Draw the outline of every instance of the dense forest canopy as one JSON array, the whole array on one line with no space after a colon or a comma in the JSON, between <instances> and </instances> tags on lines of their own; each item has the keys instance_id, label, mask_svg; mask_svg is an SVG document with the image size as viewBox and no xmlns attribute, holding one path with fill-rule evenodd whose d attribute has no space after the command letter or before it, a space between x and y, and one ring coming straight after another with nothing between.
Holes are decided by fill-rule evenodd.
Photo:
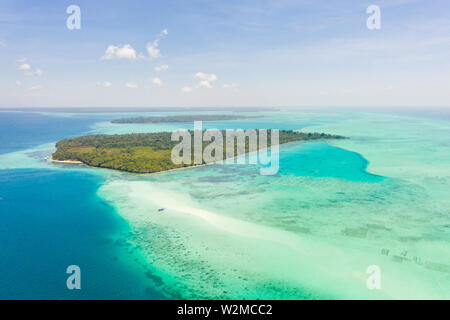
<instances>
[{"instance_id":1,"label":"dense forest canopy","mask_svg":"<svg viewBox=\"0 0 450 320\"><path fill-rule=\"evenodd\" d=\"M163 171L183 167L191 166L194 164L174 164L171 158L171 154L173 147L181 142L177 141L171 141L172 132L161 132L157 133L147 133L112 135L89 135L61 140L56 144L57 150L51 157L57 161L72 160L79 161L90 166L114 169L119 170L136 173L150 173ZM346 139L342 136L332 135L321 133L305 133L288 130L279 130L279 144L297 141L317 140L326 139ZM267 146L271 147L271 131L267 129ZM245 139L245 153L249 152L249 139ZM188 131L190 134L193 142L194 137L194 131ZM237 155L237 139L235 139L235 155ZM210 142L203 142L203 150ZM226 136L225 131L221 131L224 138ZM262 147L258 142L258 149ZM255 130L258 134L260 130Z\"/></svg>"}]
</instances>

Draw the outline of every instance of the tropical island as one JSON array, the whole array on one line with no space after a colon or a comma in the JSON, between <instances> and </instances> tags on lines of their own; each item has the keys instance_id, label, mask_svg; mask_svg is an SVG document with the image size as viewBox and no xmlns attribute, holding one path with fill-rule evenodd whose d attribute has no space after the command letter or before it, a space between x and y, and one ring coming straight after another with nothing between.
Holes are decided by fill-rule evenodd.
<instances>
[{"instance_id":1,"label":"tropical island","mask_svg":"<svg viewBox=\"0 0 450 320\"><path fill-rule=\"evenodd\" d=\"M153 116L143 117L145 116L126 118L122 118L116 119L111 121L111 123L125 124L136 123L134 124L153 123L158 123L181 122L206 121L212 121L235 120L245 119L258 118L262 116L252 116L230 115L177 115L175 116Z\"/></svg>"},{"instance_id":2,"label":"tropical island","mask_svg":"<svg viewBox=\"0 0 450 320\"><path fill-rule=\"evenodd\" d=\"M183 163L177 164L172 161L172 149L181 142L171 140L172 132L159 132L157 133L148 133L109 135L104 134L83 136L61 140L56 145L57 150L52 156L53 161L61 163L82 163L89 166L112 169L134 173L152 173L199 165L192 163ZM279 145L289 142L334 139L346 139L346 137L321 133L306 133L289 130L279 130ZM238 143L247 153L252 150L249 144L249 139L245 139L244 144L234 137L234 156L225 154L224 158L231 158L237 155ZM262 144L258 140L256 149L271 147L271 130L267 130L267 145ZM195 136L194 131L185 131L192 141L192 159L194 159L194 142ZM203 151L211 142L202 142ZM224 137L227 132L218 130ZM225 151L225 143L221 147ZM260 130L255 130L258 134Z\"/></svg>"}]
</instances>

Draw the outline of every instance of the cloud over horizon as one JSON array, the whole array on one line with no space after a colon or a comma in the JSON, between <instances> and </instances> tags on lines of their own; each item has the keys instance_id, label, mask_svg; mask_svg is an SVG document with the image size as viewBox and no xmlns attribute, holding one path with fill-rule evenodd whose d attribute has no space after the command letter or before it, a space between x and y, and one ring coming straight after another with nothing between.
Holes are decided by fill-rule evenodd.
<instances>
[{"instance_id":1,"label":"cloud over horizon","mask_svg":"<svg viewBox=\"0 0 450 320\"><path fill-rule=\"evenodd\" d=\"M123 46L123 47L111 45L106 48L105 54L100 58L104 60L121 59L135 60L138 56L135 49L129 44L127 44Z\"/></svg>"},{"instance_id":2,"label":"cloud over horizon","mask_svg":"<svg viewBox=\"0 0 450 320\"><path fill-rule=\"evenodd\" d=\"M135 83L133 82L127 82L126 84L125 82L125 87L131 89L135 89L139 86Z\"/></svg>"},{"instance_id":3,"label":"cloud over horizon","mask_svg":"<svg viewBox=\"0 0 450 320\"><path fill-rule=\"evenodd\" d=\"M37 85L30 87L29 90L33 91L37 91L42 89L45 87L42 85Z\"/></svg>"},{"instance_id":4,"label":"cloud over horizon","mask_svg":"<svg viewBox=\"0 0 450 320\"><path fill-rule=\"evenodd\" d=\"M196 88L205 88L209 89L213 88L212 84L210 83L215 81L218 79L216 75L214 74L208 74L201 72L196 72L198 73L194 74L194 78L202 80L197 84Z\"/></svg>"},{"instance_id":5,"label":"cloud over horizon","mask_svg":"<svg viewBox=\"0 0 450 320\"><path fill-rule=\"evenodd\" d=\"M152 83L155 84L155 85L160 87L163 86L163 83L161 79L157 77L155 77L152 79Z\"/></svg>"},{"instance_id":6,"label":"cloud over horizon","mask_svg":"<svg viewBox=\"0 0 450 320\"><path fill-rule=\"evenodd\" d=\"M112 86L112 83L109 81L102 81L104 82L97 83L97 87L101 87L108 88Z\"/></svg>"}]
</instances>

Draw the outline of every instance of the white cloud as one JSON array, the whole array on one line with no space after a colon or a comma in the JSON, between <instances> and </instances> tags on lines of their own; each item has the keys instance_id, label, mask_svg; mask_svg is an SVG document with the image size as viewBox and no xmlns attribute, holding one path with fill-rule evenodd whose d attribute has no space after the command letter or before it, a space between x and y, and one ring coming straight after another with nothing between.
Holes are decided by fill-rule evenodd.
<instances>
[{"instance_id":1,"label":"white cloud","mask_svg":"<svg viewBox=\"0 0 450 320\"><path fill-rule=\"evenodd\" d=\"M22 82L18 80L15 81L16 86L21 86L22 84Z\"/></svg>"},{"instance_id":2,"label":"white cloud","mask_svg":"<svg viewBox=\"0 0 450 320\"><path fill-rule=\"evenodd\" d=\"M232 83L228 84L224 84L222 87L222 88L227 89L231 89L237 91L238 89L238 84L236 83Z\"/></svg>"},{"instance_id":3,"label":"white cloud","mask_svg":"<svg viewBox=\"0 0 450 320\"><path fill-rule=\"evenodd\" d=\"M141 53L138 54L134 48L130 44L126 44L122 47L113 45L109 45L101 59L105 60L118 59L125 59L132 60L145 58L145 56ZM146 48L148 53L151 58L157 58L161 56L161 53L158 47L159 45L159 41L168 35L167 29L163 29L159 34L156 40L147 44Z\"/></svg>"},{"instance_id":4,"label":"white cloud","mask_svg":"<svg viewBox=\"0 0 450 320\"><path fill-rule=\"evenodd\" d=\"M22 64L17 68L21 71L29 71L31 70L31 66L29 64L23 63L25 64Z\"/></svg>"},{"instance_id":5,"label":"white cloud","mask_svg":"<svg viewBox=\"0 0 450 320\"><path fill-rule=\"evenodd\" d=\"M195 78L212 82L217 80L217 76L214 74L206 74L202 72L198 72L194 75L194 79Z\"/></svg>"},{"instance_id":6,"label":"white cloud","mask_svg":"<svg viewBox=\"0 0 450 320\"><path fill-rule=\"evenodd\" d=\"M97 86L100 87L108 88L112 86L112 83L108 81L104 81L104 82L97 83Z\"/></svg>"},{"instance_id":7,"label":"white cloud","mask_svg":"<svg viewBox=\"0 0 450 320\"><path fill-rule=\"evenodd\" d=\"M208 74L201 72L196 72L198 73L194 74L194 78L202 80L197 84L196 88L206 88L210 89L213 88L212 84L210 83L215 81L218 79L216 75L214 74Z\"/></svg>"},{"instance_id":8,"label":"white cloud","mask_svg":"<svg viewBox=\"0 0 450 320\"><path fill-rule=\"evenodd\" d=\"M40 68L36 68L34 72L34 75L39 76L37 77L42 76L43 72Z\"/></svg>"},{"instance_id":9,"label":"white cloud","mask_svg":"<svg viewBox=\"0 0 450 320\"><path fill-rule=\"evenodd\" d=\"M127 88L134 89L138 87L136 83L131 82L127 82L126 84L125 82L125 87Z\"/></svg>"},{"instance_id":10,"label":"white cloud","mask_svg":"<svg viewBox=\"0 0 450 320\"><path fill-rule=\"evenodd\" d=\"M167 29L163 29L160 33L159 38L160 36L160 40L161 39L168 35L168 31Z\"/></svg>"},{"instance_id":11,"label":"white cloud","mask_svg":"<svg viewBox=\"0 0 450 320\"><path fill-rule=\"evenodd\" d=\"M152 83L158 86L163 86L163 83L161 79L157 77L156 77L152 79Z\"/></svg>"},{"instance_id":12,"label":"white cloud","mask_svg":"<svg viewBox=\"0 0 450 320\"><path fill-rule=\"evenodd\" d=\"M104 56L100 58L106 60L117 59L126 59L133 60L138 58L138 56L135 49L128 44L127 44L122 47L111 45L106 49Z\"/></svg>"},{"instance_id":13,"label":"white cloud","mask_svg":"<svg viewBox=\"0 0 450 320\"><path fill-rule=\"evenodd\" d=\"M24 63L28 60L25 58L22 58L17 60L18 64L19 62L18 70L22 71L26 76L34 76L32 75L38 76L38 77L43 75L43 73L42 69L38 68L34 68L36 69L33 71L31 65L27 63Z\"/></svg>"},{"instance_id":14,"label":"white cloud","mask_svg":"<svg viewBox=\"0 0 450 320\"><path fill-rule=\"evenodd\" d=\"M186 86L182 88L181 87L181 91L185 93L193 92L191 91L193 90L192 87Z\"/></svg>"},{"instance_id":15,"label":"white cloud","mask_svg":"<svg viewBox=\"0 0 450 320\"><path fill-rule=\"evenodd\" d=\"M158 44L158 40L156 40L152 43L148 43L146 47L148 53L151 58L157 58L161 56L160 49L159 51Z\"/></svg>"},{"instance_id":16,"label":"white cloud","mask_svg":"<svg viewBox=\"0 0 450 320\"><path fill-rule=\"evenodd\" d=\"M167 29L163 29L158 36L158 38L152 42L147 43L147 44L146 48L150 58L156 58L161 57L161 53L159 47L158 49L159 43L159 41L168 35L168 33Z\"/></svg>"},{"instance_id":17,"label":"white cloud","mask_svg":"<svg viewBox=\"0 0 450 320\"><path fill-rule=\"evenodd\" d=\"M6 45L7 44L3 41L0 41L0 47L5 47Z\"/></svg>"},{"instance_id":18,"label":"white cloud","mask_svg":"<svg viewBox=\"0 0 450 320\"><path fill-rule=\"evenodd\" d=\"M24 75L28 76L32 76L34 74L31 70L32 68L30 64L24 63L20 65L19 65L18 69L23 72Z\"/></svg>"},{"instance_id":19,"label":"white cloud","mask_svg":"<svg viewBox=\"0 0 450 320\"><path fill-rule=\"evenodd\" d=\"M213 88L213 87L209 81L206 80L202 80L204 81L200 81L197 85L197 88L206 88L210 89Z\"/></svg>"},{"instance_id":20,"label":"white cloud","mask_svg":"<svg viewBox=\"0 0 450 320\"><path fill-rule=\"evenodd\" d=\"M38 85L30 87L31 92L32 91L35 91L40 90L44 88L42 85Z\"/></svg>"},{"instance_id":21,"label":"white cloud","mask_svg":"<svg viewBox=\"0 0 450 320\"><path fill-rule=\"evenodd\" d=\"M166 64L158 66L156 66L155 69L156 72L164 71L168 70L169 66Z\"/></svg>"},{"instance_id":22,"label":"white cloud","mask_svg":"<svg viewBox=\"0 0 450 320\"><path fill-rule=\"evenodd\" d=\"M213 87L211 83L212 82L216 81L218 79L216 75L214 74L207 74L202 72L198 72L192 76L196 79L200 79L202 81L199 81L197 85L195 87L196 89L203 88L211 89ZM186 86L181 89L182 92L192 92L194 88Z\"/></svg>"}]
</instances>

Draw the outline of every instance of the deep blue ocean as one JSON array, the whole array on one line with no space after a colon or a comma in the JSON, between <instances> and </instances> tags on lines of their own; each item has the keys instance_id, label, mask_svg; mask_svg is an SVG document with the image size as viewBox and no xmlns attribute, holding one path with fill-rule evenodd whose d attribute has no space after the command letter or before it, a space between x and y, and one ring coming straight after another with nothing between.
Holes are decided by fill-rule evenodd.
<instances>
[{"instance_id":1,"label":"deep blue ocean","mask_svg":"<svg viewBox=\"0 0 450 320\"><path fill-rule=\"evenodd\" d=\"M116 214L114 208L97 197L96 193L102 181L102 177L77 170L19 169L15 170L0 170L0 299L147 299L158 299L162 297L149 284L143 272L127 260L125 250L116 244L116 240L120 235L130 231L126 222ZM21 150L41 144L57 141L68 136L83 134L89 131L89 125L97 121L98 117L81 116L71 117L57 117L32 113L12 113L0 112L0 154ZM81 269L81 290L68 290L66 284L67 277L66 268L70 265L78 265Z\"/></svg>"}]
</instances>

